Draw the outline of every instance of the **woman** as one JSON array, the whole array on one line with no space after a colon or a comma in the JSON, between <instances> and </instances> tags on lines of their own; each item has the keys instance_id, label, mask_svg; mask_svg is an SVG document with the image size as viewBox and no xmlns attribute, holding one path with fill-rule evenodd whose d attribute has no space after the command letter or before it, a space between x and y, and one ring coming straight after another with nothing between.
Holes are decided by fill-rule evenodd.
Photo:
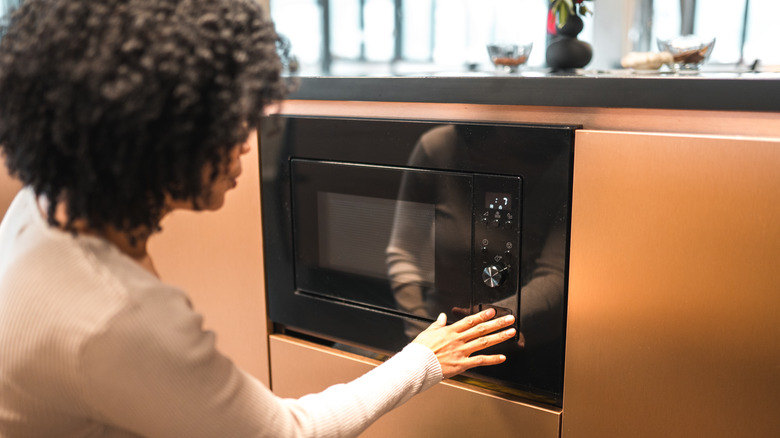
<instances>
[{"instance_id":1,"label":"woman","mask_svg":"<svg viewBox=\"0 0 780 438\"><path fill-rule=\"evenodd\" d=\"M379 416L443 379L475 366L501 363L505 357L470 354L513 337L512 317L494 319L490 310L447 326L441 317L400 353L356 381L296 400L280 399L221 355L182 291L160 282L145 246L164 216L173 209L216 210L241 173L240 156L248 151L249 140L265 107L283 97L287 87L280 76L281 64L275 51L276 35L253 0L28 0L11 17L0 44L0 141L9 171L25 185L0 224L0 436L231 436L356 436Z\"/></svg>"}]
</instances>

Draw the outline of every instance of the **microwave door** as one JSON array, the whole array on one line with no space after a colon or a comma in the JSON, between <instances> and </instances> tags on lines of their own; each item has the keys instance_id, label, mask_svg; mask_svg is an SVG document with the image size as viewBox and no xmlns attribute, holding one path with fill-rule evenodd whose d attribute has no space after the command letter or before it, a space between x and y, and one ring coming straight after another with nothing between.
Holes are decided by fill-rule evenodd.
<instances>
[{"instance_id":1,"label":"microwave door","mask_svg":"<svg viewBox=\"0 0 780 438\"><path fill-rule=\"evenodd\" d=\"M406 337L414 337L443 311L451 321L461 318L471 308L472 180L471 175L391 167L301 160L291 160L296 288L298 292L403 316Z\"/></svg>"}]
</instances>

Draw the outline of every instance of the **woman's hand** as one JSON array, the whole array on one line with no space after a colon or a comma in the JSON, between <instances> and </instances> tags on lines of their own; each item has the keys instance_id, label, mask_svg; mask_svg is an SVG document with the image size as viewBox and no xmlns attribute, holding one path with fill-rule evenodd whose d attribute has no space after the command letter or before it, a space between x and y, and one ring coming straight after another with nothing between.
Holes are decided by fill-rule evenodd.
<instances>
[{"instance_id":1,"label":"woman's hand","mask_svg":"<svg viewBox=\"0 0 780 438\"><path fill-rule=\"evenodd\" d=\"M426 346L434 352L442 368L442 373L445 378L452 377L476 366L494 365L502 363L507 359L504 355L471 355L476 352L510 339L515 335L515 329L511 328L497 333L493 333L507 326L514 322L514 316L510 315L491 320L495 314L495 310L491 308L465 318L449 326L446 326L446 315L442 313L437 320L415 338L413 342Z\"/></svg>"}]
</instances>

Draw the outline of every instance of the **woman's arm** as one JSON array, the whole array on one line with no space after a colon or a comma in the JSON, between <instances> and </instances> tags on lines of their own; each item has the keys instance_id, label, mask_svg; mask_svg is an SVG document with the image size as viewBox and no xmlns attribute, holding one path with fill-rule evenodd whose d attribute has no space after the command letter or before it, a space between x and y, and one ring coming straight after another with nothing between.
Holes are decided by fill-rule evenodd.
<instances>
[{"instance_id":1,"label":"woman's arm","mask_svg":"<svg viewBox=\"0 0 780 438\"><path fill-rule=\"evenodd\" d=\"M321 393L294 400L281 400L255 379L240 370L217 351L213 333L201 329L202 318L190 309L185 297L167 290L157 290L145 299L119 310L100 333L94 334L82 347L79 388L96 418L105 423L146 436L322 437L356 436L382 415L445 377L450 377L474 366L496 364L505 360L500 356L471 356L474 352L512 337L512 330L484 336L512 323L504 319L491 320L492 310L473 315L447 327L442 317L419 336L413 343L387 362L352 382L329 388Z\"/></svg>"}]
</instances>

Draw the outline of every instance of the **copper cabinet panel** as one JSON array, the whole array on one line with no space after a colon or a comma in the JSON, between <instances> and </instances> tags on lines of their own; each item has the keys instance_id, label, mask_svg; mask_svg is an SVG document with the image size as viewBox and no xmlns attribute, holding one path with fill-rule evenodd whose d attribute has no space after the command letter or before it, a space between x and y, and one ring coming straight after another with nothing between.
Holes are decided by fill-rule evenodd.
<instances>
[{"instance_id":1,"label":"copper cabinet panel","mask_svg":"<svg viewBox=\"0 0 780 438\"><path fill-rule=\"evenodd\" d=\"M721 137L578 131L576 138L572 214L568 322L562 434L564 438L597 437L692 437L775 436L780 428L780 323L780 140Z\"/></svg>"},{"instance_id":2,"label":"copper cabinet panel","mask_svg":"<svg viewBox=\"0 0 780 438\"><path fill-rule=\"evenodd\" d=\"M555 438L559 436L561 410L509 400L503 397L475 390L469 385L446 381L435 386L382 417L362 434L361 438L401 437L408 438L457 437L470 437L513 438L518 437ZM375 366L379 362L282 335L270 335L272 390L280 397L299 397L308 393L320 391L331 385L346 382L358 377Z\"/></svg>"}]
</instances>

